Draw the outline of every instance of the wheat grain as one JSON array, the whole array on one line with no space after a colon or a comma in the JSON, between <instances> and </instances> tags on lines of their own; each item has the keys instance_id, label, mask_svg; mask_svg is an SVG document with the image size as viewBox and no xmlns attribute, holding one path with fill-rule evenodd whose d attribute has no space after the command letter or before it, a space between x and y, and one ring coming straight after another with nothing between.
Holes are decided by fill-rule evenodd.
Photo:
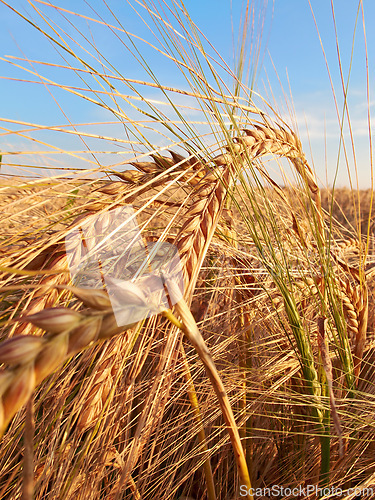
<instances>
[{"instance_id":1,"label":"wheat grain","mask_svg":"<svg viewBox=\"0 0 375 500\"><path fill-rule=\"evenodd\" d=\"M17 336L3 341L0 345L0 363L4 363L10 365L26 364L32 361L42 349L45 341L43 338L35 336Z\"/></svg>"}]
</instances>

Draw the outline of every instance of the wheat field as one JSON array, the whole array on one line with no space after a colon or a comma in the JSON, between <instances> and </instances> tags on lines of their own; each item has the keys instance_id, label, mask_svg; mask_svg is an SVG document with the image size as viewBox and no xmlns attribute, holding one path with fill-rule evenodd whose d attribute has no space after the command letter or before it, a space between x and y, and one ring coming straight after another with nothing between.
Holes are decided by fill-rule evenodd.
<instances>
[{"instance_id":1,"label":"wheat field","mask_svg":"<svg viewBox=\"0 0 375 500\"><path fill-rule=\"evenodd\" d=\"M150 77L146 82L118 73L85 31L87 46L81 45L62 27L49 22L50 5L34 2L39 21L25 19L63 54L65 63L55 63L81 79L81 86L53 81L43 75L43 64L30 73L48 87L71 93L106 112L121 125L121 134L113 136L99 130L100 121L83 130L80 124L51 127L47 130L79 138L82 150L67 151L54 142L35 141L40 150L12 155L3 150L2 167L19 168L0 177L0 499L142 499L333 498L375 498L374 421L374 242L372 218L372 190L324 189L306 155L296 129L245 81L241 64L234 70L205 50L206 42L181 2L140 2L137 7L163 42L163 55L185 76L184 88L167 87L157 79L126 27L98 17L83 19L103 26L125 46ZM8 131L26 137L44 126L8 120ZM54 175L32 175L39 161L46 165L55 153L61 159L48 165ZM78 15L54 4L53 9L65 19L78 19ZM254 13L247 4L249 16L242 26L245 41ZM83 161L86 168L70 168L65 162ZM201 123L189 118L189 112L201 112Z\"/></svg>"}]
</instances>

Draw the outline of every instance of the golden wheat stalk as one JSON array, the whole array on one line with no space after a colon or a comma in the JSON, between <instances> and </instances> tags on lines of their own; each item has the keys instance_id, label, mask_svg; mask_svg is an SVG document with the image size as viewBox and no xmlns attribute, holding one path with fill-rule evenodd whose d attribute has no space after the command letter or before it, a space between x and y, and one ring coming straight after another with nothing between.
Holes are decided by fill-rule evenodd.
<instances>
[{"instance_id":1,"label":"golden wheat stalk","mask_svg":"<svg viewBox=\"0 0 375 500\"><path fill-rule=\"evenodd\" d=\"M182 322L179 326L195 349L202 361L215 392L227 427L238 468L241 484L246 485L247 490L251 490L251 484L247 466L246 459L242 445L238 429L225 388L222 382L213 360L210 352L199 330L188 306L185 300L181 299L175 304L175 308L180 317ZM166 310L165 316L173 322L170 313ZM249 494L247 498L251 499L254 497ZM172 288L174 284L168 284Z\"/></svg>"}]
</instances>

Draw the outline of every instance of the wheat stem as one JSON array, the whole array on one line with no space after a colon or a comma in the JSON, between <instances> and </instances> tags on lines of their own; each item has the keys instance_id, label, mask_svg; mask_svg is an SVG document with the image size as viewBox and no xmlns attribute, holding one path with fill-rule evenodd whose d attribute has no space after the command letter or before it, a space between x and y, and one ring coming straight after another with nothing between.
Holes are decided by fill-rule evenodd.
<instances>
[{"instance_id":1,"label":"wheat stem","mask_svg":"<svg viewBox=\"0 0 375 500\"><path fill-rule=\"evenodd\" d=\"M181 318L181 322L174 318L171 311L163 312L165 316L183 331L187 338L193 346L204 364L206 371L215 392L225 421L232 445L240 477L241 485L245 485L249 492L251 488L251 484L246 461L238 429L225 388L222 382L213 360L210 352L200 332L185 300L183 299L175 304L176 311ZM249 493L247 498L252 500L253 496Z\"/></svg>"},{"instance_id":2,"label":"wheat stem","mask_svg":"<svg viewBox=\"0 0 375 500\"><path fill-rule=\"evenodd\" d=\"M33 500L34 484L34 452L33 448L35 424L34 421L34 403L32 395L26 405L25 429L24 433L25 449L23 464L24 469L23 474L23 481L22 500Z\"/></svg>"},{"instance_id":3,"label":"wheat stem","mask_svg":"<svg viewBox=\"0 0 375 500\"><path fill-rule=\"evenodd\" d=\"M183 346L181 347L185 378L188 385L187 390L191 406L194 412L195 419L199 427L198 436L202 451L207 454L208 448L200 410L198 400L190 370L190 369ZM208 457L203 464L207 489L207 496L209 500L216 500L216 495L210 458Z\"/></svg>"}]
</instances>

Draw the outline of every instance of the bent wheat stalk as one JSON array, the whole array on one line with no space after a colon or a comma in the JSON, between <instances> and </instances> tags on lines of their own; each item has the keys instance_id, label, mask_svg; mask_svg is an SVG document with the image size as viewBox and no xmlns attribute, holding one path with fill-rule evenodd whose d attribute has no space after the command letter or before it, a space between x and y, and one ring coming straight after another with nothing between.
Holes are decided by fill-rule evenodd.
<instances>
[{"instance_id":1,"label":"bent wheat stalk","mask_svg":"<svg viewBox=\"0 0 375 500\"><path fill-rule=\"evenodd\" d=\"M225 388L218 373L210 352L207 347L185 300L181 299L175 306L176 311L181 318L182 322L180 323L176 321L169 310L163 313L167 318L182 330L195 349L202 361L217 397L227 427L238 468L240 477L241 485L246 485L247 490L251 491L251 484L245 456L239 433ZM248 493L247 498L253 499L252 495Z\"/></svg>"}]
</instances>

